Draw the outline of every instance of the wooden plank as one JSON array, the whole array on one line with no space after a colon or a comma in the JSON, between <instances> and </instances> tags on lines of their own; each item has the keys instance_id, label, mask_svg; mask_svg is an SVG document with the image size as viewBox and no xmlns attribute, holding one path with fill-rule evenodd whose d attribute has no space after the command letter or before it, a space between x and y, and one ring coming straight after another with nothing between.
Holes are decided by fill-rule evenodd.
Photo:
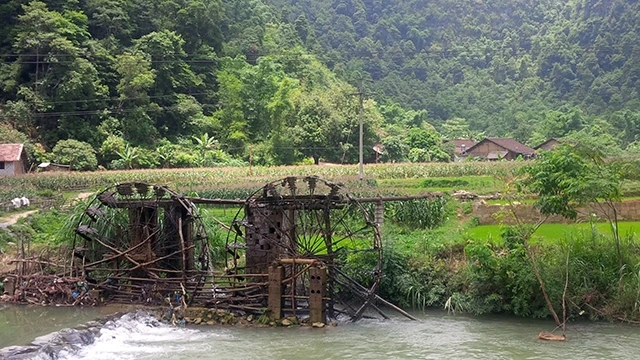
<instances>
[{"instance_id":1,"label":"wooden plank","mask_svg":"<svg viewBox=\"0 0 640 360\"><path fill-rule=\"evenodd\" d=\"M305 265L309 264L320 263L321 261L317 259L309 259L301 258L299 259L281 259L278 261L282 264L305 264Z\"/></svg>"}]
</instances>

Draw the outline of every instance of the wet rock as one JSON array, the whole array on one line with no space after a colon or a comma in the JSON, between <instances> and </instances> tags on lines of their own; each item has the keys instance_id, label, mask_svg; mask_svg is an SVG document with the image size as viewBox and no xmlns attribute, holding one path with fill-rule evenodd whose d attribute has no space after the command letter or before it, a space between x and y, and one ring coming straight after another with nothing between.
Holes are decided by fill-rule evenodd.
<instances>
[{"instance_id":1,"label":"wet rock","mask_svg":"<svg viewBox=\"0 0 640 360\"><path fill-rule=\"evenodd\" d=\"M460 190L452 194L452 198L453 197L458 200L474 200L478 198L478 195L464 190Z\"/></svg>"},{"instance_id":2,"label":"wet rock","mask_svg":"<svg viewBox=\"0 0 640 360\"><path fill-rule=\"evenodd\" d=\"M13 346L0 349L0 359L27 359L32 357L40 351L40 346L35 346L29 345L31 346Z\"/></svg>"},{"instance_id":3,"label":"wet rock","mask_svg":"<svg viewBox=\"0 0 640 360\"><path fill-rule=\"evenodd\" d=\"M281 321L281 325L286 326L291 326L292 324L292 322L288 319L284 319Z\"/></svg>"},{"instance_id":4,"label":"wet rock","mask_svg":"<svg viewBox=\"0 0 640 360\"><path fill-rule=\"evenodd\" d=\"M321 322L316 322L312 324L312 327L315 328L323 328L325 327L325 323Z\"/></svg>"},{"instance_id":5,"label":"wet rock","mask_svg":"<svg viewBox=\"0 0 640 360\"><path fill-rule=\"evenodd\" d=\"M247 316L246 320L249 322L252 322L254 319L253 315L248 315L250 316Z\"/></svg>"},{"instance_id":6,"label":"wet rock","mask_svg":"<svg viewBox=\"0 0 640 360\"><path fill-rule=\"evenodd\" d=\"M567 340L565 336L563 335L558 335L554 334L544 331L543 331L539 333L537 338L541 340L552 341L565 341Z\"/></svg>"}]
</instances>

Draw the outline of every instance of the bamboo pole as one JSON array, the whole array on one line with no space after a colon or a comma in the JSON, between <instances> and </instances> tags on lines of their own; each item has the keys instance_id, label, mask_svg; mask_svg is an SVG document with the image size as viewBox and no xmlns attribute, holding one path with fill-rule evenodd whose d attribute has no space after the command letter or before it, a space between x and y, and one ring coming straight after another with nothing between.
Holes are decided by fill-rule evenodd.
<instances>
[{"instance_id":1,"label":"bamboo pole","mask_svg":"<svg viewBox=\"0 0 640 360\"><path fill-rule=\"evenodd\" d=\"M182 256L182 267L183 279L185 279L186 275L185 273L186 269L186 258L185 241L182 230L182 215L181 213L178 219L178 234L180 239L180 243Z\"/></svg>"},{"instance_id":2,"label":"bamboo pole","mask_svg":"<svg viewBox=\"0 0 640 360\"><path fill-rule=\"evenodd\" d=\"M146 243L153 236L159 232L159 230L156 230L155 232L150 235L142 242L138 244L133 247L128 249L120 254L119 254L109 257L103 259L86 265L86 267L90 267L106 262L116 259L124 255L134 251Z\"/></svg>"},{"instance_id":3,"label":"bamboo pole","mask_svg":"<svg viewBox=\"0 0 640 360\"><path fill-rule=\"evenodd\" d=\"M376 294L374 296L376 300L381 302L385 305L393 309L411 320L418 321L418 319L413 316L402 309L382 298ZM341 270L336 269L338 273L344 277L352 284L353 284L362 291L368 292L368 290L347 275L340 271Z\"/></svg>"}]
</instances>

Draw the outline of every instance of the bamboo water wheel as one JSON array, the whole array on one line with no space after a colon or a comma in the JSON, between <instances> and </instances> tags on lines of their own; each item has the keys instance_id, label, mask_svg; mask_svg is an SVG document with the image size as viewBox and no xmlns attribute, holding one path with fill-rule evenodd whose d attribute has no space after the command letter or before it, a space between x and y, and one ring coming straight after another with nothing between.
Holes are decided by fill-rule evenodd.
<instances>
[{"instance_id":1,"label":"bamboo water wheel","mask_svg":"<svg viewBox=\"0 0 640 360\"><path fill-rule=\"evenodd\" d=\"M146 280L175 279L178 285L194 279L211 270L209 246L206 231L195 206L181 195L163 186L139 182L120 183L103 191L87 206L77 226L74 247L75 264L81 263L82 274L101 284L110 281L128 282L129 284Z\"/></svg>"},{"instance_id":2,"label":"bamboo water wheel","mask_svg":"<svg viewBox=\"0 0 640 360\"><path fill-rule=\"evenodd\" d=\"M309 271L310 266L321 266L326 273L326 280L323 284L322 295L326 302L324 311L329 318L337 318L341 313L355 320L360 319L376 298L376 291L382 276L382 248L379 230L372 220L372 214L347 191L344 186L316 177L289 177L282 180L268 183L247 199L244 208L237 213L227 238L227 272L235 274L266 274L270 267L286 264L284 277L290 281L283 281L283 308L291 313L302 312L309 306L308 299L316 293L310 285L319 278Z\"/></svg>"}]
</instances>

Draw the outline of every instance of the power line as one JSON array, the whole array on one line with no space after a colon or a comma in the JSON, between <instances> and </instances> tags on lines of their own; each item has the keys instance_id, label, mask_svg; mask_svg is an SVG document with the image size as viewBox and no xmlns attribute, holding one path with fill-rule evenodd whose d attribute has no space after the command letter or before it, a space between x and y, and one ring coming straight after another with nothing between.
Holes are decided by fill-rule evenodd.
<instances>
[{"instance_id":1,"label":"power line","mask_svg":"<svg viewBox=\"0 0 640 360\"><path fill-rule=\"evenodd\" d=\"M149 60L148 62L157 64L182 62L192 64L206 64L219 63L219 60L197 60L175 59L170 60ZM41 60L39 61L17 61L18 63L23 64L72 64L76 61L45 61ZM116 61L95 60L91 60L91 63L96 64L110 64Z\"/></svg>"},{"instance_id":2,"label":"power line","mask_svg":"<svg viewBox=\"0 0 640 360\"><path fill-rule=\"evenodd\" d=\"M80 54L58 53L48 53L43 53L4 53L0 54L0 57L18 57L22 56L45 57L49 56L64 57L80 57L83 55L93 55L91 54ZM310 57L316 57L317 55L310 53L302 53L286 52L258 52L245 54L243 55L262 56L283 56ZM161 56L182 56L189 57L198 56L207 57L215 54L187 53L150 53L141 52L132 54L126 53L117 55L138 55ZM225 56L216 59L224 58Z\"/></svg>"},{"instance_id":3,"label":"power line","mask_svg":"<svg viewBox=\"0 0 640 360\"><path fill-rule=\"evenodd\" d=\"M118 109L113 110L107 109L85 110L70 111L64 112L58 112L40 113L31 115L38 118L52 117L71 116L86 116L91 115L112 114L129 113L141 109L141 107L134 107L136 108ZM180 109L182 106L176 105L169 106L159 107L160 110L169 110ZM212 104L200 104L203 106Z\"/></svg>"},{"instance_id":4,"label":"power line","mask_svg":"<svg viewBox=\"0 0 640 360\"><path fill-rule=\"evenodd\" d=\"M299 61L312 59L321 60L330 60L335 61L346 60L353 57L360 58L365 58L377 57L366 51L360 52L351 52L348 57L337 57L335 56L327 57L327 54L301 53L279 52L269 52L247 53L243 54L246 58L273 57L281 58L289 60L299 60ZM93 58L98 57L91 54L73 54L57 53L23 54L6 53L0 54L0 58L40 57L44 60L15 61L24 64L64 64L73 63L73 61L48 61L45 59L53 57L67 58L69 57L86 59L91 58L91 63L112 63L116 60L94 60ZM169 63L176 62L199 63L214 63L219 62L227 57L232 58L231 56L225 55L219 57L218 53L209 55L203 54L164 53L158 54L151 54L143 53L152 57L167 56L178 56L181 58L173 59L146 60L152 63ZM191 57L203 57L200 59L188 59ZM212 55L217 57L211 59Z\"/></svg>"},{"instance_id":5,"label":"power line","mask_svg":"<svg viewBox=\"0 0 640 360\"><path fill-rule=\"evenodd\" d=\"M150 99L167 98L176 97L180 95L196 96L205 95L211 94L206 92L202 92L200 93L178 93L167 95L152 95L144 97L127 97L123 98L117 97L106 98L86 99L73 100L61 101L45 101L44 103L47 105L59 104L82 103L90 103L106 101L122 101L137 100ZM0 109L5 106L0 105Z\"/></svg>"}]
</instances>

